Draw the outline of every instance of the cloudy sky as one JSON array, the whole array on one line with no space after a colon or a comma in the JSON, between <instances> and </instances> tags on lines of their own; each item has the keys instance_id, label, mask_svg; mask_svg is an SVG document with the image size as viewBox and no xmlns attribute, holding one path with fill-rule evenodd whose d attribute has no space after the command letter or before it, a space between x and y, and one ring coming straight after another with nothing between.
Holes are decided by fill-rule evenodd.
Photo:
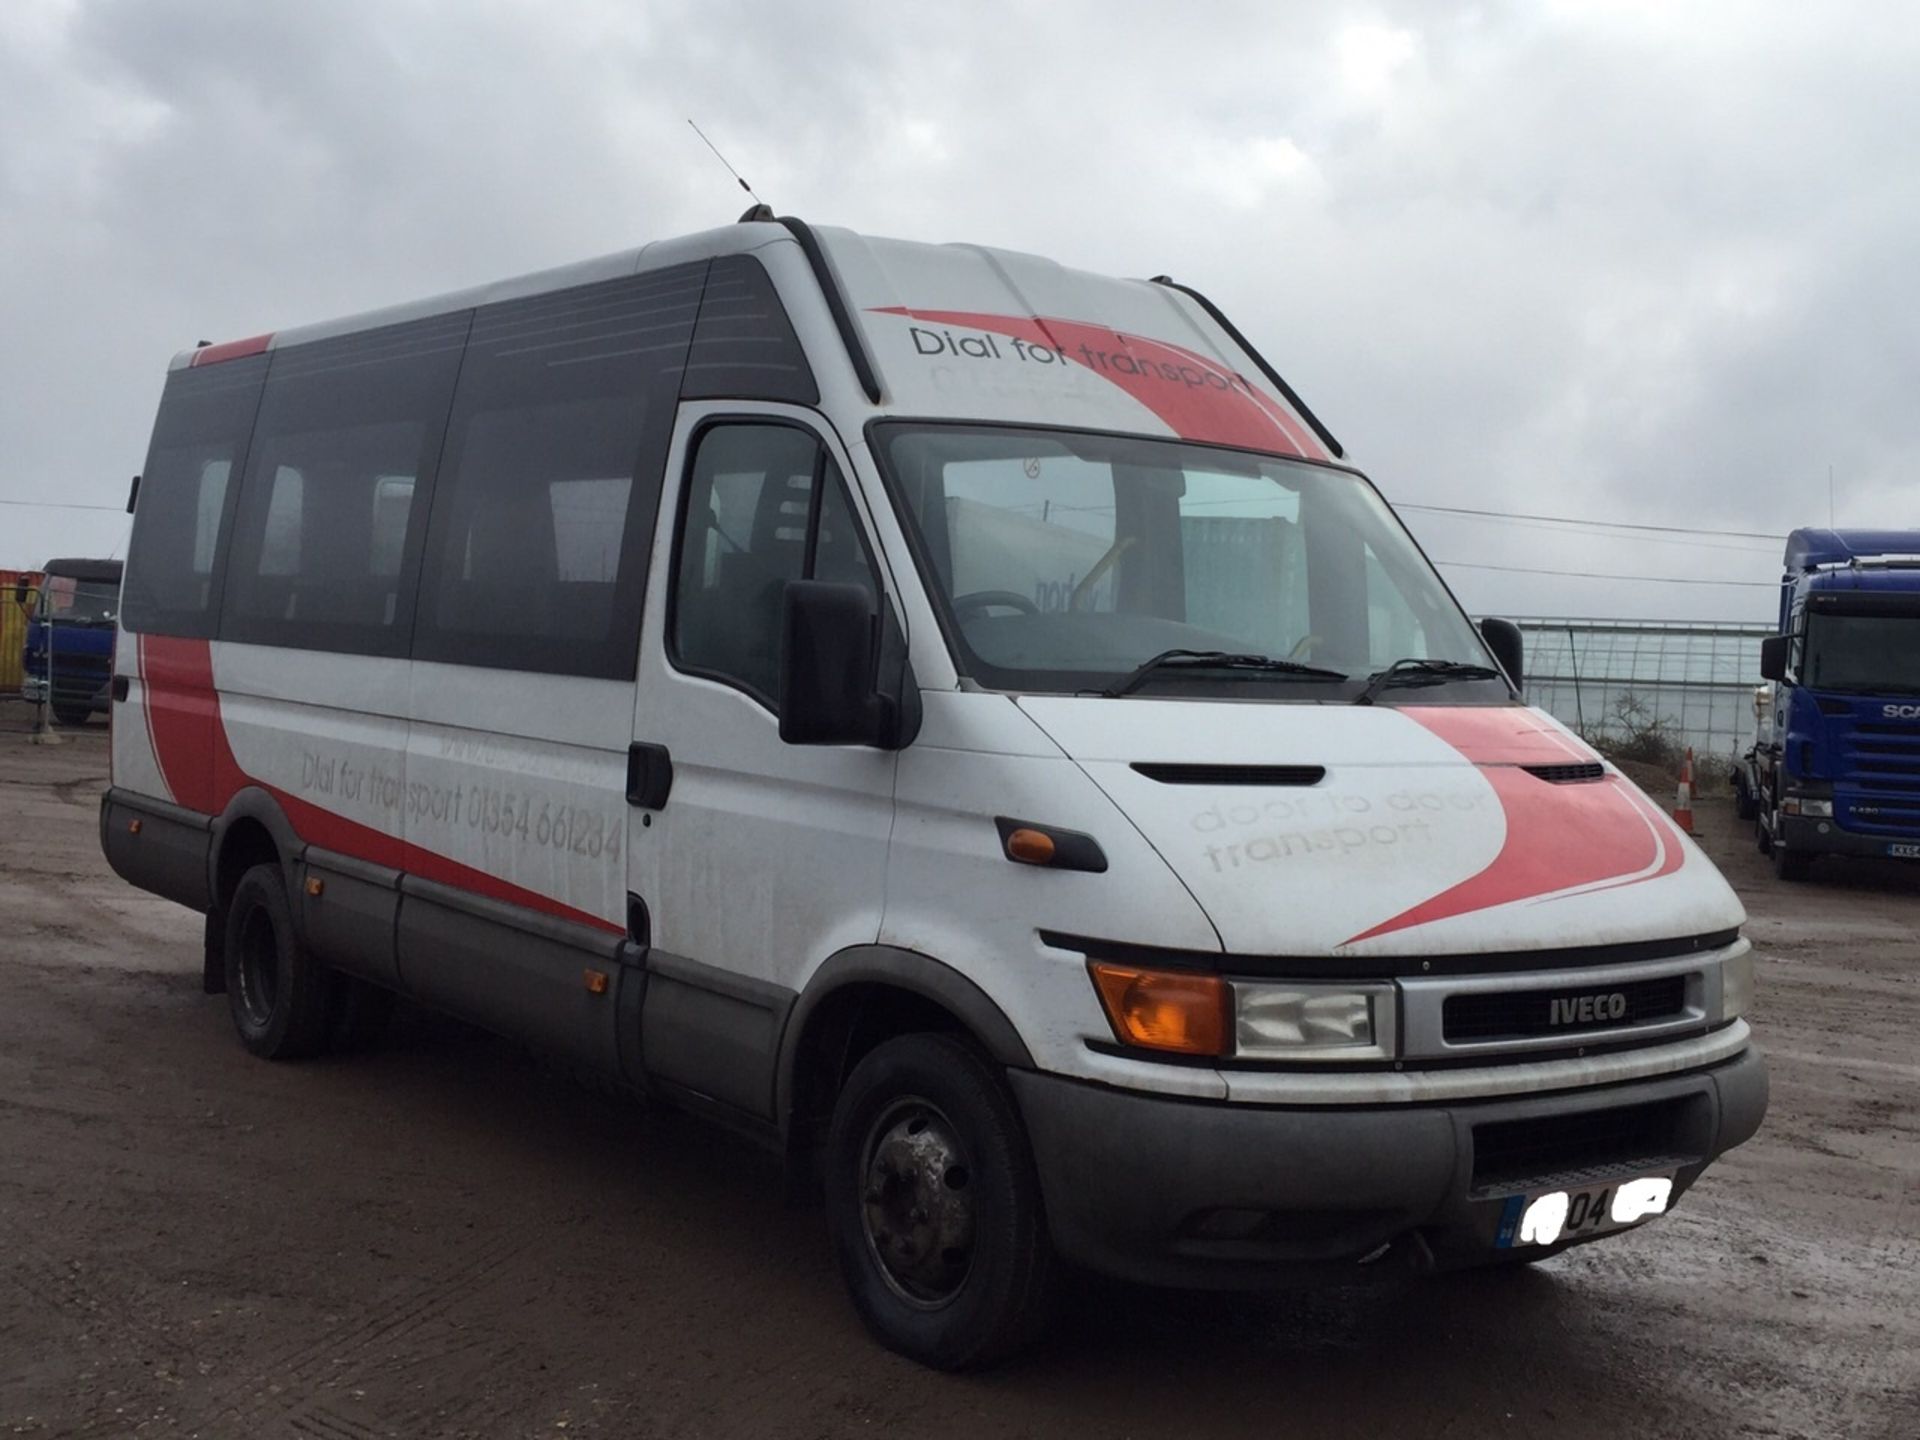
<instances>
[{"instance_id":1,"label":"cloudy sky","mask_svg":"<svg viewBox=\"0 0 1920 1440\"><path fill-rule=\"evenodd\" d=\"M1171 274L1210 293L1296 385L1396 503L1692 528L1694 535L1493 521L1410 507L1404 513L1470 608L1482 613L1767 618L1783 533L1827 518L1829 466L1840 524L1920 524L1920 6L1674 0L1451 4L1086 0L948 5L612 0L4 0L0 29L0 567L34 564L52 553L124 553L126 481L140 467L166 361L175 350L397 301L731 221L746 199L684 123L692 115L778 210L881 234L998 243L1114 274ZM1637 583L1614 575L1746 581L1743 585Z\"/></svg>"}]
</instances>

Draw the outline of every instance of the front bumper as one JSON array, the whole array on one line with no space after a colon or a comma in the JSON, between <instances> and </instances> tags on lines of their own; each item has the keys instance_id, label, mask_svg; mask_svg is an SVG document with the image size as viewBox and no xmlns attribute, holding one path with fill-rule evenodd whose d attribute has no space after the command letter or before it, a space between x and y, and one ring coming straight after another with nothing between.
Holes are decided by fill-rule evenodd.
<instances>
[{"instance_id":1,"label":"front bumper","mask_svg":"<svg viewBox=\"0 0 1920 1440\"><path fill-rule=\"evenodd\" d=\"M1630 1174L1635 1168L1674 1170L1676 1199L1721 1154L1751 1137L1767 1105L1767 1076L1760 1054L1751 1047L1712 1069L1594 1089L1520 1099L1409 1106L1287 1107L1199 1102L1115 1089L1038 1072L1010 1072L1030 1136L1054 1242L1063 1257L1094 1270L1143 1283L1227 1289L1263 1289L1321 1274L1353 1275L1355 1263L1403 1240L1425 1261L1447 1268L1488 1258L1503 1196L1543 1187L1573 1171Z\"/></svg>"},{"instance_id":2,"label":"front bumper","mask_svg":"<svg viewBox=\"0 0 1920 1440\"><path fill-rule=\"evenodd\" d=\"M1888 857L1890 845L1912 845L1920 842L1912 837L1873 835L1845 829L1833 820L1781 815L1779 822L1787 850L1813 855L1828 854L1867 857Z\"/></svg>"}]
</instances>

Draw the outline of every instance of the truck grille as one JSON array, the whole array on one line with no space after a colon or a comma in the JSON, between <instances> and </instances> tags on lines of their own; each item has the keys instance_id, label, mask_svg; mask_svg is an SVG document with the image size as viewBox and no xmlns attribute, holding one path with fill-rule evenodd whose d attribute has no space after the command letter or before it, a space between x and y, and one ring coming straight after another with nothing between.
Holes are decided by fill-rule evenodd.
<instances>
[{"instance_id":1,"label":"truck grille","mask_svg":"<svg viewBox=\"0 0 1920 1440\"><path fill-rule=\"evenodd\" d=\"M1876 721L1855 723L1840 742L1840 771L1835 784L1836 818L1847 830L1901 836L1920 835L1920 724Z\"/></svg>"},{"instance_id":2,"label":"truck grille","mask_svg":"<svg viewBox=\"0 0 1920 1440\"><path fill-rule=\"evenodd\" d=\"M1581 987L1451 995L1443 1002L1443 1038L1450 1043L1540 1038L1630 1027L1682 1016L1686 1005L1686 976L1673 975L1611 985L1600 983Z\"/></svg>"}]
</instances>

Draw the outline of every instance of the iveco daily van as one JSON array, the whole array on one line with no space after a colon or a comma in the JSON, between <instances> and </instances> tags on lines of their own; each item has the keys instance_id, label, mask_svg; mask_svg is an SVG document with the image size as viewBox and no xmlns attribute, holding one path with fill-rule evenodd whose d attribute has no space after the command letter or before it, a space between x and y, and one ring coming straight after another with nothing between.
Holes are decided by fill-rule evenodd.
<instances>
[{"instance_id":1,"label":"iveco daily van","mask_svg":"<svg viewBox=\"0 0 1920 1440\"><path fill-rule=\"evenodd\" d=\"M1122 283L1002 250L869 239L754 212L739 225L442 298L182 353L166 378L125 573L104 849L125 879L206 914L206 988L226 993L243 1044L277 1060L350 1038L393 992L462 1016L760 1137L818 1192L854 1304L881 1342L936 1366L980 1364L1034 1333L1060 1262L1156 1284L1251 1287L1302 1277L1533 1260L1657 1216L1761 1121L1767 1082L1742 1015L1753 986L1741 906L1708 861L1629 781L1520 695L1518 632L1471 624L1384 501L1277 373L1206 298L1166 279Z\"/></svg>"}]
</instances>

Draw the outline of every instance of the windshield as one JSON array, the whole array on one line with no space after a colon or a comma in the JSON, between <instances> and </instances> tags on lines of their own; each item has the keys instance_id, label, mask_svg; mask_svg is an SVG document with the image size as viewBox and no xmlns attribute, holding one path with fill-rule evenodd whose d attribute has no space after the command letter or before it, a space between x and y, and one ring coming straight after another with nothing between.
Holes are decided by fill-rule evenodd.
<instances>
[{"instance_id":1,"label":"windshield","mask_svg":"<svg viewBox=\"0 0 1920 1440\"><path fill-rule=\"evenodd\" d=\"M995 688L1073 692L1101 687L1173 648L1289 660L1351 677L1356 686L1397 660L1422 659L1488 666L1491 657L1468 621L1369 483L1343 470L1182 442L988 426L890 424L876 427L876 452L916 536L929 584L940 596L963 670ZM1336 698L1347 688L1288 671L1241 668L1207 675L1204 662L1157 669L1146 684L1155 689L1273 688L1292 698ZM1488 698L1507 698L1504 682L1467 680Z\"/></svg>"},{"instance_id":2,"label":"windshield","mask_svg":"<svg viewBox=\"0 0 1920 1440\"><path fill-rule=\"evenodd\" d=\"M1920 693L1920 616L1884 616L1812 614L1808 618L1803 680L1810 688L1868 693Z\"/></svg>"},{"instance_id":3,"label":"windshield","mask_svg":"<svg viewBox=\"0 0 1920 1440\"><path fill-rule=\"evenodd\" d=\"M104 627L113 625L117 618L119 585L112 582L78 580L70 576L50 575L43 580L36 619L61 624Z\"/></svg>"}]
</instances>

